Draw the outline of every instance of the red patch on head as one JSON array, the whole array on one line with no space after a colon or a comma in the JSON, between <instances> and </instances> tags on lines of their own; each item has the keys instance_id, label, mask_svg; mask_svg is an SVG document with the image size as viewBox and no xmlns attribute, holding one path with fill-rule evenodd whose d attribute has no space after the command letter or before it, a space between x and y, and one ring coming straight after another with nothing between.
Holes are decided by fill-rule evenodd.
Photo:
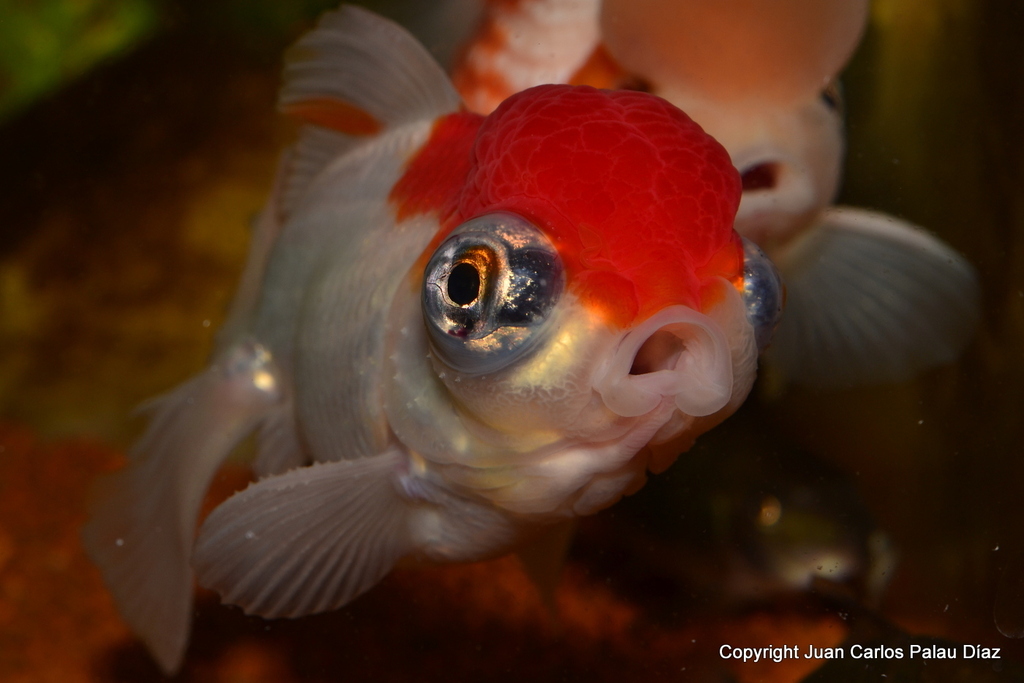
<instances>
[{"instance_id":1,"label":"red patch on head","mask_svg":"<svg viewBox=\"0 0 1024 683\"><path fill-rule=\"evenodd\" d=\"M653 95L629 91L600 91L584 86L549 85L528 89L509 98L481 124L479 117L460 113L440 119L428 144L416 154L391 194L400 219L418 213L437 211L445 228L438 237L465 220L498 210L517 213L547 231L564 260L569 288L613 323L623 327L676 303L702 308L701 292L710 277L735 278L742 273L742 244L732 227L741 192L741 181L725 150L679 109Z\"/></svg>"},{"instance_id":2,"label":"red patch on head","mask_svg":"<svg viewBox=\"0 0 1024 683\"><path fill-rule=\"evenodd\" d=\"M716 275L734 278L742 267L742 246L732 227L741 192L740 179L725 150L685 114L660 98L645 93L550 85L523 91L505 101L482 125L474 149L474 162L454 217L460 221L497 210L516 212L546 229L563 255L570 287L587 303L603 310L611 322L624 326L675 303L700 308L701 279Z\"/></svg>"}]
</instances>

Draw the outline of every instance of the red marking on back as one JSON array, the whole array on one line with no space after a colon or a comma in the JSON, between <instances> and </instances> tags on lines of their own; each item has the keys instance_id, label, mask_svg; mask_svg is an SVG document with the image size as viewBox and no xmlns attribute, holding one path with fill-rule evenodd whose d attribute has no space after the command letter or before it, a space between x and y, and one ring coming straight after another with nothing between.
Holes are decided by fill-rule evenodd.
<instances>
[{"instance_id":1,"label":"red marking on back","mask_svg":"<svg viewBox=\"0 0 1024 683\"><path fill-rule=\"evenodd\" d=\"M306 122L355 136L374 135L380 132L384 126L373 115L349 103L330 97L322 97L301 101L283 106L284 113Z\"/></svg>"},{"instance_id":2,"label":"red marking on back","mask_svg":"<svg viewBox=\"0 0 1024 683\"><path fill-rule=\"evenodd\" d=\"M453 212L471 166L471 150L482 121L482 116L466 112L458 112L438 119L427 142L408 162L404 173L390 193L389 200L396 206L396 220L401 221L415 215L436 212L440 215L442 221Z\"/></svg>"},{"instance_id":3,"label":"red marking on back","mask_svg":"<svg viewBox=\"0 0 1024 683\"><path fill-rule=\"evenodd\" d=\"M489 114L503 100L515 91L502 73L500 56L508 49L508 36L500 21L500 8L514 12L520 0L490 2L476 36L456 57L451 81L471 110Z\"/></svg>"},{"instance_id":4,"label":"red marking on back","mask_svg":"<svg viewBox=\"0 0 1024 683\"><path fill-rule=\"evenodd\" d=\"M742 267L742 245L732 226L741 191L740 179L723 148L682 112L658 97L631 91L603 92L589 87L551 86L532 88L508 98L480 127L465 188L454 212L446 222L447 228L473 217L500 210L516 212L545 229L557 245L565 263L570 288L587 304L603 312L609 321L622 327L677 302L701 309L701 291L708 277L736 278Z\"/></svg>"},{"instance_id":5,"label":"red marking on back","mask_svg":"<svg viewBox=\"0 0 1024 683\"><path fill-rule=\"evenodd\" d=\"M614 59L603 45L597 46L585 63L570 77L569 83L573 85L588 85L598 88L612 89L619 87L626 79L627 73Z\"/></svg>"}]
</instances>

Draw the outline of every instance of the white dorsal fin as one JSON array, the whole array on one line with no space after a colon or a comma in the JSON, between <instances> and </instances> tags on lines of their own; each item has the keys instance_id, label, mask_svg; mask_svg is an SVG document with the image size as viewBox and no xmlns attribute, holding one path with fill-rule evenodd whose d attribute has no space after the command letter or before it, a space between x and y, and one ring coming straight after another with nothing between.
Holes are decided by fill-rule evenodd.
<instances>
[{"instance_id":1,"label":"white dorsal fin","mask_svg":"<svg viewBox=\"0 0 1024 683\"><path fill-rule=\"evenodd\" d=\"M979 289L974 269L950 247L917 227L888 215L849 208L833 208L824 213L818 224L777 260L787 285L787 308L767 357L788 380L811 386L836 387L902 381L925 369L954 361L972 337L980 316Z\"/></svg>"},{"instance_id":2,"label":"white dorsal fin","mask_svg":"<svg viewBox=\"0 0 1024 683\"><path fill-rule=\"evenodd\" d=\"M434 118L457 109L462 102L443 70L415 38L400 26L365 9L347 5L323 16L316 28L305 36L286 54L285 81L278 103L286 111L303 103L329 99L351 106L370 116L383 127Z\"/></svg>"},{"instance_id":3,"label":"white dorsal fin","mask_svg":"<svg viewBox=\"0 0 1024 683\"><path fill-rule=\"evenodd\" d=\"M283 86L279 98L280 109L308 123L291 153L281 207L283 217L290 213L310 182L326 165L366 138L400 125L433 119L459 109L461 100L444 71L412 35L396 24L359 7L346 5L323 16L315 29L304 37L287 53Z\"/></svg>"},{"instance_id":4,"label":"white dorsal fin","mask_svg":"<svg viewBox=\"0 0 1024 683\"><path fill-rule=\"evenodd\" d=\"M281 168L283 179L277 216L281 222L285 222L294 211L311 183L326 166L349 150L362 139L314 125L304 125L301 130L298 139L282 161Z\"/></svg>"}]
</instances>

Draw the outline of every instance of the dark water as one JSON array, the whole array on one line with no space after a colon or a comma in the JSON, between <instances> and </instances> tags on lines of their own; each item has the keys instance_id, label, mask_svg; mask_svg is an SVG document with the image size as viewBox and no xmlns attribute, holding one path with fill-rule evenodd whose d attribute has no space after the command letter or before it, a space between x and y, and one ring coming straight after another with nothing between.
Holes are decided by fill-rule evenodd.
<instances>
[{"instance_id":1,"label":"dark water","mask_svg":"<svg viewBox=\"0 0 1024 683\"><path fill-rule=\"evenodd\" d=\"M797 541L809 539L820 520L859 553L873 531L883 532L896 558L887 586L865 604L864 585L837 595L816 588L802 610L859 613L862 642L933 637L997 647L1020 663L1024 630L1024 154L1024 11L1014 0L891 0L877 3L866 38L847 71L848 157L841 203L878 209L926 227L961 252L979 269L984 313L976 339L958 362L903 385L827 393L798 390L756 400L700 443L690 459L613 513L585 525L573 561L640 605L670 601L673 609L725 613L745 602L714 581L715 570L738 554L756 571L775 546L740 526L720 525L721 511L810 491L809 525L794 530ZM0 418L52 440L85 435L122 448L138 425L127 417L136 403L169 387L202 366L245 256L248 220L261 207L280 151L292 131L273 111L280 51L302 26L303 17L235 24L189 3L166 5L160 30L132 53L90 72L0 127ZM152 671L130 657L108 672L115 680L147 680ZM758 610L783 610L793 598L759 586ZM198 631L214 629L220 617L207 617ZM843 669L829 680L861 680ZM635 538L649 539L649 555L636 547ZM917 680L920 672L904 671L900 680ZM286 636L303 642L305 631Z\"/></svg>"}]
</instances>

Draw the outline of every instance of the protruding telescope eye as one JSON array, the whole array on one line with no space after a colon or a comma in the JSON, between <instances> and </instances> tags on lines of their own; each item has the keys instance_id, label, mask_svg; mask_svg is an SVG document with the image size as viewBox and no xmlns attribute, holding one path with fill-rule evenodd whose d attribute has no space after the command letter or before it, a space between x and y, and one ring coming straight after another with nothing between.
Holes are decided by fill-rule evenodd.
<instances>
[{"instance_id":1,"label":"protruding telescope eye","mask_svg":"<svg viewBox=\"0 0 1024 683\"><path fill-rule=\"evenodd\" d=\"M440 358L457 371L473 374L494 372L507 366L533 348L549 327L549 317L564 288L563 266L555 247L539 229L521 217L507 213L494 213L475 218L459 226L435 251L426 267L422 295L422 307L433 348Z\"/></svg>"},{"instance_id":2,"label":"protruding telescope eye","mask_svg":"<svg viewBox=\"0 0 1024 683\"><path fill-rule=\"evenodd\" d=\"M755 243L744 238L744 266L742 295L746 308L747 317L755 332L755 338L759 351L763 351L768 345L781 318L785 300L785 289L780 275L775 266Z\"/></svg>"}]
</instances>

